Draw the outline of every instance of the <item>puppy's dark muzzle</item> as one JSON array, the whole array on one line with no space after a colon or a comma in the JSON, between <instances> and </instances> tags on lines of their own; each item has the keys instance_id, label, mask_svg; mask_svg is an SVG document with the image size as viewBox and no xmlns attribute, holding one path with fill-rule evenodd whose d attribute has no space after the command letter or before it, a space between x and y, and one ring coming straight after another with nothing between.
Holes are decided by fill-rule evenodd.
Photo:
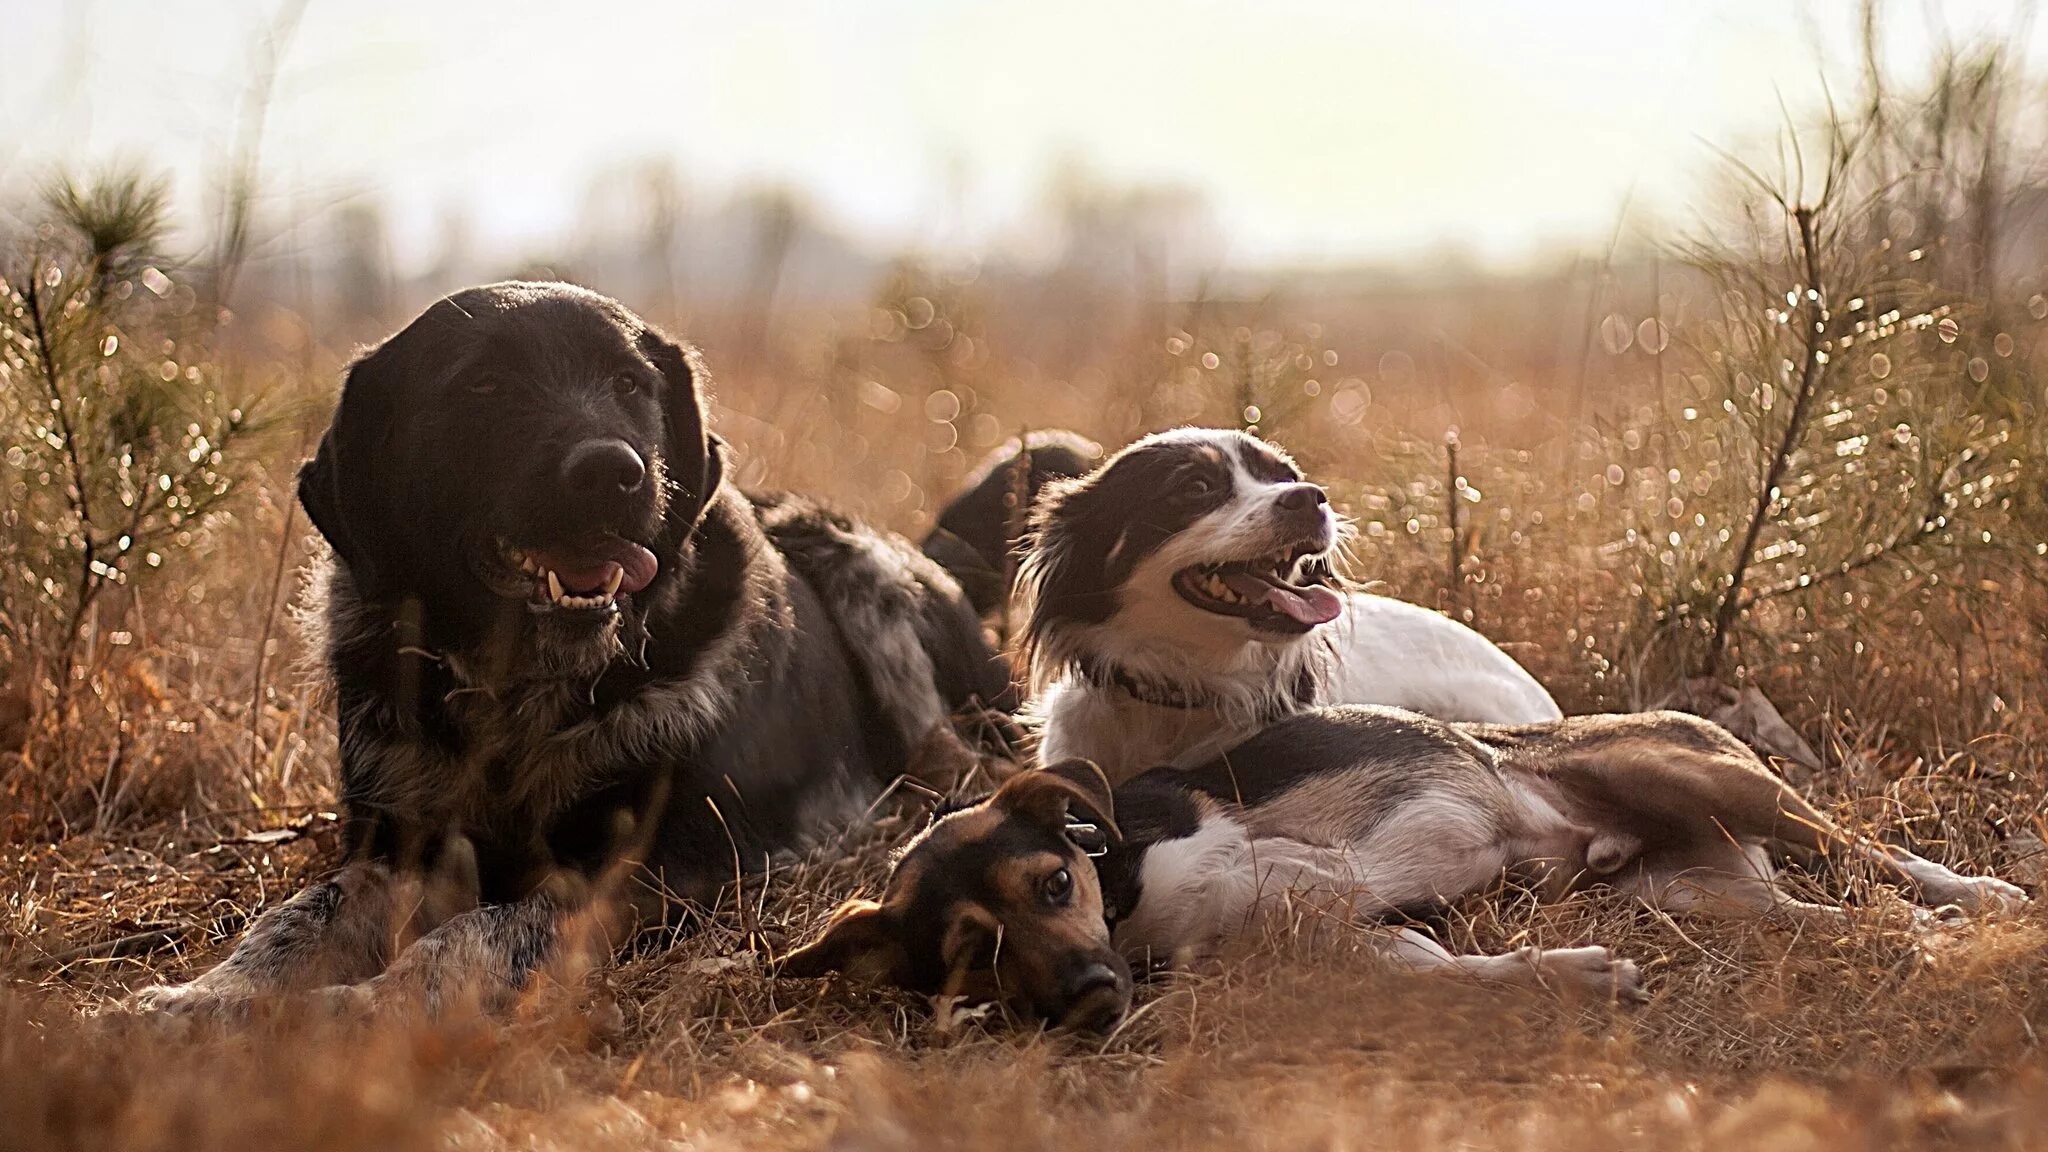
<instances>
[{"instance_id":1,"label":"puppy's dark muzzle","mask_svg":"<svg viewBox=\"0 0 2048 1152\"><path fill-rule=\"evenodd\" d=\"M1078 966L1062 982L1062 1010L1058 1016L1059 1026L1077 1031L1096 1032L1105 1031L1122 1019L1130 1004L1132 984L1127 970L1119 959L1114 964L1098 960Z\"/></svg>"}]
</instances>

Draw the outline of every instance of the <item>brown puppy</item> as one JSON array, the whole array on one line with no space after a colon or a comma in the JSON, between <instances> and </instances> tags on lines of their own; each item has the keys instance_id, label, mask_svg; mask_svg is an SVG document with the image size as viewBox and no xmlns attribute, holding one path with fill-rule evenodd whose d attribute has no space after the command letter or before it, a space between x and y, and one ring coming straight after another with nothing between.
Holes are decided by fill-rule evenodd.
<instances>
[{"instance_id":1,"label":"brown puppy","mask_svg":"<svg viewBox=\"0 0 2048 1152\"><path fill-rule=\"evenodd\" d=\"M1203 767L1154 769L1113 790L1090 762L1072 760L1013 778L986 801L940 819L901 856L880 901L854 901L839 909L820 939L790 956L784 971L795 976L843 970L932 992L984 995L1066 1025L1106 1027L1129 1007L1129 961L1190 964L1250 928L1261 914L1306 903L1362 924L1488 889L1512 873L1554 894L1597 882L1668 911L1721 916L1787 915L1842 928L1842 908L1796 900L1777 885L1770 849L1860 857L1923 903L1977 909L2021 905L2026 895L1996 878L1962 876L1931 860L1843 831L1775 776L1750 750L1713 724L1679 712L1592 716L1519 726L1453 725L1390 709L1342 706L1282 719ZM1627 1000L1642 995L1636 965L1598 946L1458 957L1411 928L1390 935L1387 956L1407 968L1568 987Z\"/></svg>"}]
</instances>

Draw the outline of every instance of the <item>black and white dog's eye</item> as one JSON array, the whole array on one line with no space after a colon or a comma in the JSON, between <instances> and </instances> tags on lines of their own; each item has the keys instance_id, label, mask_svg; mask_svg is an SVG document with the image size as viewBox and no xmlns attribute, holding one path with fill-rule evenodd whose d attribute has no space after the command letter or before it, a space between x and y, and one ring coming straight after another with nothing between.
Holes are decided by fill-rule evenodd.
<instances>
[{"instance_id":1,"label":"black and white dog's eye","mask_svg":"<svg viewBox=\"0 0 2048 1152\"><path fill-rule=\"evenodd\" d=\"M1071 895L1073 886L1072 876L1068 869L1062 867L1045 878L1041 886L1042 895L1048 903L1056 905L1064 904Z\"/></svg>"},{"instance_id":2,"label":"black and white dog's eye","mask_svg":"<svg viewBox=\"0 0 2048 1152\"><path fill-rule=\"evenodd\" d=\"M1183 486L1182 495L1187 497L1196 498L1208 496L1215 490L1215 484L1209 478L1197 475L1186 480Z\"/></svg>"}]
</instances>

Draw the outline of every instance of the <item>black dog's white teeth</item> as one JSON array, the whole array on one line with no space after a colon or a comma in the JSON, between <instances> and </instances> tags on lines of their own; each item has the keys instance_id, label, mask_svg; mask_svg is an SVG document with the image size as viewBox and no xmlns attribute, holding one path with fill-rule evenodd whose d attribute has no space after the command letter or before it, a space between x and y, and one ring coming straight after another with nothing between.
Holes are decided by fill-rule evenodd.
<instances>
[{"instance_id":1,"label":"black dog's white teeth","mask_svg":"<svg viewBox=\"0 0 2048 1152\"><path fill-rule=\"evenodd\" d=\"M563 586L558 575L552 570L543 570L546 598L554 605L561 608L576 610L588 610L609 608L614 605L617 593L624 581L624 573L622 568L614 572L603 591L584 595L570 594Z\"/></svg>"},{"instance_id":2,"label":"black dog's white teeth","mask_svg":"<svg viewBox=\"0 0 2048 1152\"><path fill-rule=\"evenodd\" d=\"M500 560L508 567L516 570L525 575L539 577L542 572L540 565L526 552L513 546L509 542L499 541Z\"/></svg>"}]
</instances>

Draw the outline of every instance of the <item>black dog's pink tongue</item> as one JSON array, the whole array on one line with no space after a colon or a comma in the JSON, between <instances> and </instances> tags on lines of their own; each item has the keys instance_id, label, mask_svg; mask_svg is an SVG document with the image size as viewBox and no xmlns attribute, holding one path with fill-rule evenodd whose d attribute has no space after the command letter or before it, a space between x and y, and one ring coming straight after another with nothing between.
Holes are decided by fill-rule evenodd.
<instances>
[{"instance_id":1,"label":"black dog's pink tongue","mask_svg":"<svg viewBox=\"0 0 2048 1152\"><path fill-rule=\"evenodd\" d=\"M537 557L542 566L554 572L566 592L576 595L589 595L603 592L608 588L615 571L621 573L619 592L631 594L644 590L659 572L658 560L652 552L638 543L615 536L605 536L578 550L554 549L543 551Z\"/></svg>"},{"instance_id":2,"label":"black dog's pink tongue","mask_svg":"<svg viewBox=\"0 0 2048 1152\"><path fill-rule=\"evenodd\" d=\"M635 542L617 537L612 537L607 540L610 550L612 562L619 564L625 572L620 591L627 593L637 593L646 588L655 578L659 570L658 560L651 550Z\"/></svg>"},{"instance_id":3,"label":"black dog's pink tongue","mask_svg":"<svg viewBox=\"0 0 2048 1152\"><path fill-rule=\"evenodd\" d=\"M1260 603L1293 619L1306 627L1314 627L1335 620L1343 611L1341 598L1329 589L1319 585L1286 585L1249 571L1240 569L1226 572L1223 577L1226 583L1240 595L1253 602Z\"/></svg>"}]
</instances>

